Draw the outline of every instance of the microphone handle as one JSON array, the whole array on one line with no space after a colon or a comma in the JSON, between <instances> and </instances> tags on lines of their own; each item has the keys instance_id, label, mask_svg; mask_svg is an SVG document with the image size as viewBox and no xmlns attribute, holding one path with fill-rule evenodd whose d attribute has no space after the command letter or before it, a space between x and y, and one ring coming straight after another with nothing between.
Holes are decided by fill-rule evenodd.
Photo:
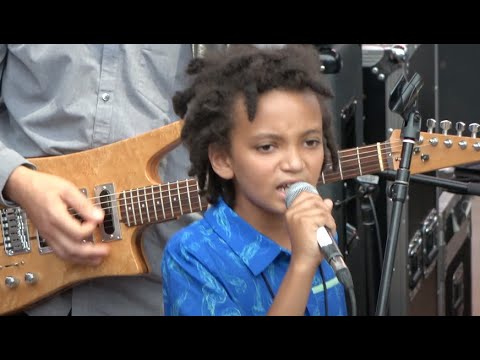
<instances>
[{"instance_id":1,"label":"microphone handle","mask_svg":"<svg viewBox=\"0 0 480 360\"><path fill-rule=\"evenodd\" d=\"M330 231L326 227L322 226L317 229L317 241L319 248L321 252L324 256L327 261L333 269L337 277L342 284L347 288L353 288L353 282L348 268L345 263L342 255L335 241L334 241Z\"/></svg>"}]
</instances>

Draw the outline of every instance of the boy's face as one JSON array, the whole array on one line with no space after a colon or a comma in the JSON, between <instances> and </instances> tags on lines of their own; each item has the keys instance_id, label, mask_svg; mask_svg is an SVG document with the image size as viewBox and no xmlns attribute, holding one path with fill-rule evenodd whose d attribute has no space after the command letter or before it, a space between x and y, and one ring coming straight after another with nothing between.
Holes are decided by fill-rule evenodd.
<instances>
[{"instance_id":1,"label":"boy's face","mask_svg":"<svg viewBox=\"0 0 480 360\"><path fill-rule=\"evenodd\" d=\"M231 133L231 146L229 154L224 153L216 158L211 156L212 165L219 175L226 179L233 179L235 186L235 211L244 218L252 223L262 215L267 216L283 214L286 210L285 201L285 186L294 182L303 181L316 184L320 176L324 158L321 108L317 98L313 92L309 91L300 92L273 90L259 97L257 113L253 122L249 121L242 98L236 102L234 113L234 126Z\"/></svg>"}]
</instances>

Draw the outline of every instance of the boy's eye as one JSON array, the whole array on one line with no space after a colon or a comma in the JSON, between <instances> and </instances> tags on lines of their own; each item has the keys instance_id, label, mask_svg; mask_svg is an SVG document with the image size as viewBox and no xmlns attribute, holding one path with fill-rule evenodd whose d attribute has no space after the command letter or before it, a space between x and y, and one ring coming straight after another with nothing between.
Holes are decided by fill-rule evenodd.
<instances>
[{"instance_id":1,"label":"boy's eye","mask_svg":"<svg viewBox=\"0 0 480 360\"><path fill-rule=\"evenodd\" d=\"M257 149L263 152L267 152L271 150L274 147L270 144L267 144L259 146L258 145Z\"/></svg>"},{"instance_id":2,"label":"boy's eye","mask_svg":"<svg viewBox=\"0 0 480 360\"><path fill-rule=\"evenodd\" d=\"M320 141L316 139L311 139L313 140L306 140L306 145L310 147L318 146L321 142Z\"/></svg>"}]
</instances>

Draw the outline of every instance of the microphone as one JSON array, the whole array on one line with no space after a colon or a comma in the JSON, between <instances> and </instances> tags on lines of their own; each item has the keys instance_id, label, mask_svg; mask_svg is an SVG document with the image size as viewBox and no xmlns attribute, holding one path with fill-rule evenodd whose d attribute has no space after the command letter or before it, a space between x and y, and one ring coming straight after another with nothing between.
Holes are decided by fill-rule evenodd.
<instances>
[{"instance_id":1,"label":"microphone","mask_svg":"<svg viewBox=\"0 0 480 360\"><path fill-rule=\"evenodd\" d=\"M334 271L339 281L347 288L353 288L353 281L349 270L345 263L342 255L329 229L324 226L317 228L316 237L319 248L321 252ZM292 202L304 191L319 195L317 189L311 184L304 182L298 182L291 185L286 192L286 207L289 208Z\"/></svg>"}]
</instances>

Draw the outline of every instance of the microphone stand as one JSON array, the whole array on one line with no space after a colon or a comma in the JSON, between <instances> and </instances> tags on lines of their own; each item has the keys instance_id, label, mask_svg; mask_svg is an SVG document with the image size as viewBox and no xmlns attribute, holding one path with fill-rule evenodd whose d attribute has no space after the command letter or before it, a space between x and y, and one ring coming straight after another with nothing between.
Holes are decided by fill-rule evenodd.
<instances>
[{"instance_id":1,"label":"microphone stand","mask_svg":"<svg viewBox=\"0 0 480 360\"><path fill-rule=\"evenodd\" d=\"M405 122L403 132L403 143L400 163L397 172L395 181L390 190L390 196L393 202L390 227L385 250L385 255L380 282L379 297L377 304L377 311L376 315L385 316L388 302L388 293L390 288L396 250L403 206L407 197L410 174L410 167L415 141L418 140L420 133L421 117L416 108L418 93L423 85L423 81L418 74L414 74L411 80L407 82L403 74L390 95L389 104L391 111L401 114Z\"/></svg>"}]
</instances>

